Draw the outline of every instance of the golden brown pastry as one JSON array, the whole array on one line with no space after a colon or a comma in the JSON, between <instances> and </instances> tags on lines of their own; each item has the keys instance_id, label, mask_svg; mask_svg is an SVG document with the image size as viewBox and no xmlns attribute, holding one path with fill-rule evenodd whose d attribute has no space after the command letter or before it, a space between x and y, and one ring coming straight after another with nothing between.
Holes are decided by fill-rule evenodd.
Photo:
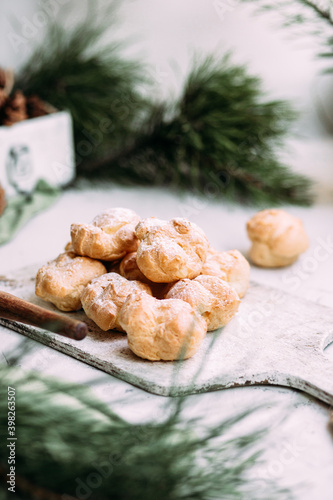
<instances>
[{"instance_id":1,"label":"golden brown pastry","mask_svg":"<svg viewBox=\"0 0 333 500\"><path fill-rule=\"evenodd\" d=\"M165 299L180 299L190 304L207 322L207 330L211 331L224 326L231 320L236 313L238 309L240 301L236 291L226 282L216 276L211 276L201 275L193 280L181 280L174 284L166 295Z\"/></svg>"},{"instance_id":2,"label":"golden brown pastry","mask_svg":"<svg viewBox=\"0 0 333 500\"><path fill-rule=\"evenodd\" d=\"M140 244L137 251L137 264L142 273L151 281L161 283L169 283L181 279L187 278L192 279L199 275L206 259L208 247L208 241L202 230L195 224L190 222L183 218L176 218L169 221L162 221L158 219L151 218L142 220L136 227L136 235L140 241Z\"/></svg>"},{"instance_id":3,"label":"golden brown pastry","mask_svg":"<svg viewBox=\"0 0 333 500\"><path fill-rule=\"evenodd\" d=\"M135 235L135 228L140 218L133 210L122 208L112 208L105 211L96 216L90 224L71 224L71 234L73 249L75 253L97 259L108 261L113 261L121 258L129 252L135 251L139 243Z\"/></svg>"},{"instance_id":4,"label":"golden brown pastry","mask_svg":"<svg viewBox=\"0 0 333 500\"><path fill-rule=\"evenodd\" d=\"M309 244L308 238L303 226L302 221L283 210L279 209L267 209L259 212L250 219L247 224L247 231L252 244L250 252L250 258L256 265L264 267L281 267L289 265L296 261L299 255L307 249Z\"/></svg>"},{"instance_id":5,"label":"golden brown pastry","mask_svg":"<svg viewBox=\"0 0 333 500\"><path fill-rule=\"evenodd\" d=\"M202 269L201 274L206 275L217 276L223 280L228 282L236 291L239 297L242 298L245 294L249 286L250 270L250 266L248 262L238 250L233 250L222 252L217 251L212 248L209 248L207 259Z\"/></svg>"},{"instance_id":6,"label":"golden brown pastry","mask_svg":"<svg viewBox=\"0 0 333 500\"><path fill-rule=\"evenodd\" d=\"M73 246L71 241L70 241L65 245L64 250L66 252L71 252L75 253L73 249Z\"/></svg>"},{"instance_id":7,"label":"golden brown pastry","mask_svg":"<svg viewBox=\"0 0 333 500\"><path fill-rule=\"evenodd\" d=\"M120 262L119 267L119 273L124 277L129 280L138 280L144 283L151 284L152 282L142 273L137 264L137 252L131 252L126 255Z\"/></svg>"},{"instance_id":8,"label":"golden brown pastry","mask_svg":"<svg viewBox=\"0 0 333 500\"><path fill-rule=\"evenodd\" d=\"M129 280L137 280L142 282L148 284L151 289L153 296L160 299L164 298L164 296L169 288L170 284L161 283L157 283L153 282L146 277L140 270L137 264L136 258L137 254L136 252L131 252L124 257L120 262L118 269L114 270L114 272L118 272L125 278Z\"/></svg>"},{"instance_id":9,"label":"golden brown pastry","mask_svg":"<svg viewBox=\"0 0 333 500\"><path fill-rule=\"evenodd\" d=\"M54 260L43 266L37 273L35 291L36 295L47 301L52 303L59 309L63 311L74 311L81 308L81 303L80 296L83 289L92 279L104 274L106 270L103 264L96 260L86 257L77 256L72 252L66 252L61 254Z\"/></svg>"},{"instance_id":10,"label":"golden brown pastry","mask_svg":"<svg viewBox=\"0 0 333 500\"><path fill-rule=\"evenodd\" d=\"M93 280L90 284L86 286L81 295L82 306L87 316L95 322L102 330L106 331L112 329L122 330L118 320L120 309L129 295L142 290L146 294L152 294L149 286L138 281L129 281L118 274L114 273L108 273Z\"/></svg>"},{"instance_id":11,"label":"golden brown pastry","mask_svg":"<svg viewBox=\"0 0 333 500\"><path fill-rule=\"evenodd\" d=\"M185 359L194 355L198 350L207 331L206 321L186 302L177 299L161 300L156 299L145 293L140 292L129 296L121 309L118 322L127 333L129 347L139 357L153 361Z\"/></svg>"}]
</instances>

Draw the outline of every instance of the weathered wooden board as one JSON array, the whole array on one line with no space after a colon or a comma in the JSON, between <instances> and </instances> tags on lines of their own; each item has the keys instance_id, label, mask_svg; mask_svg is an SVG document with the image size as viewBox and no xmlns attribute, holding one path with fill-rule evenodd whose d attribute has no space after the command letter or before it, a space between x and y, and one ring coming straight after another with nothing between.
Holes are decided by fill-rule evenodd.
<instances>
[{"instance_id":1,"label":"weathered wooden board","mask_svg":"<svg viewBox=\"0 0 333 500\"><path fill-rule=\"evenodd\" d=\"M191 359L180 362L147 362L133 355L127 345L126 335L115 332L103 332L80 312L71 314L74 318L86 320L89 326L89 336L82 341L76 342L40 329L1 319L1 324L117 377L152 393L162 395L179 395L203 392L238 386L261 384L288 386L304 391L329 404L333 404L333 364L322 351L333 339L333 310L252 282L250 290L242 301L238 315L224 328L213 333L208 333L199 352ZM38 266L21 270L9 277L0 277L0 288L24 299L52 309L52 307L34 296L34 277Z\"/></svg>"}]
</instances>

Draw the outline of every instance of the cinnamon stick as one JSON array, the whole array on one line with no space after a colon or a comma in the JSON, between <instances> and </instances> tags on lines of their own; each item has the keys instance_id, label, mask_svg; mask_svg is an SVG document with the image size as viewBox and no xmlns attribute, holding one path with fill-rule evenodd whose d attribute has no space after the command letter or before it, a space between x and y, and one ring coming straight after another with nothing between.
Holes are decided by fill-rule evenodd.
<instances>
[{"instance_id":1,"label":"cinnamon stick","mask_svg":"<svg viewBox=\"0 0 333 500\"><path fill-rule=\"evenodd\" d=\"M42 328L72 339L81 340L86 337L88 330L86 323L75 320L67 316L48 310L19 298L6 292L0 291L0 318L7 319Z\"/></svg>"}]
</instances>

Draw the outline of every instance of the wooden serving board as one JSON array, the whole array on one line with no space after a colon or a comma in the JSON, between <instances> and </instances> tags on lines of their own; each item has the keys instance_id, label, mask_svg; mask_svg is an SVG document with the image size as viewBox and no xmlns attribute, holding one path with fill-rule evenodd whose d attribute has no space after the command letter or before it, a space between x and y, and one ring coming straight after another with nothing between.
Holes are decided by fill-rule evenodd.
<instances>
[{"instance_id":1,"label":"wooden serving board","mask_svg":"<svg viewBox=\"0 0 333 500\"><path fill-rule=\"evenodd\" d=\"M199 352L191 359L179 362L151 362L140 359L129 350L125 333L103 332L81 312L68 314L77 319L84 319L90 328L88 337L79 342L53 334L41 329L6 320L0 320L0 324L91 365L154 394L172 396L204 392L232 387L260 384L287 386L301 390L329 404L333 404L333 364L323 353L324 348L333 340L333 309L313 303L262 285L252 283L247 295L242 301L238 314L225 328L207 334ZM56 309L34 296L34 278L38 265L21 270L10 276L0 278L0 288L24 299L51 309Z\"/></svg>"}]
</instances>

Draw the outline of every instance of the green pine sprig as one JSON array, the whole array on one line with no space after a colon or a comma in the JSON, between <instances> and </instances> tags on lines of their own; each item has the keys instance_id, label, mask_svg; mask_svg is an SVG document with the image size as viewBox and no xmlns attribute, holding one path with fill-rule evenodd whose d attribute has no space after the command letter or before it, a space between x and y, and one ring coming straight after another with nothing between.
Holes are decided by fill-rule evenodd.
<instances>
[{"instance_id":1,"label":"green pine sprig","mask_svg":"<svg viewBox=\"0 0 333 500\"><path fill-rule=\"evenodd\" d=\"M16 450L16 497L22 500L38 498L44 500L88 498L92 500L190 500L235 499L252 498L250 500L291 498L290 492L280 488L273 482L248 478L252 469L260 460L260 444L264 431L243 435L235 432L235 428L245 419L248 413L241 414L224 420L213 428L207 428L196 421L187 420L182 417L183 399L167 409L165 421L134 424L124 419L103 403L93 397L84 387L49 379L37 373L22 373L17 367L13 368L1 365L0 370L0 437L2 443L7 442L8 432L7 409L7 398L8 386L15 387L16 395L16 430L18 439ZM8 486L6 481L8 452L6 446L0 446L0 498L13 498L4 494Z\"/></svg>"},{"instance_id":2,"label":"green pine sprig","mask_svg":"<svg viewBox=\"0 0 333 500\"><path fill-rule=\"evenodd\" d=\"M177 102L169 104L163 103L153 109L139 131L128 146L121 151L83 167L81 174L89 171L89 175L112 178L124 182L164 185L193 190L218 199L225 198L245 203L266 204L292 203L306 205L312 201L310 180L301 175L294 173L278 160L277 149L281 145L295 115L287 102L265 100L259 79L248 75L245 68L231 64L228 56L218 61L211 57L195 65L187 80L183 93Z\"/></svg>"},{"instance_id":3,"label":"green pine sprig","mask_svg":"<svg viewBox=\"0 0 333 500\"><path fill-rule=\"evenodd\" d=\"M333 35L332 31L333 21L333 11L328 1L325 8L321 2L308 0L296 0L294 3L287 0L278 0L274 2L269 2L266 0L241 0L245 3L251 3L257 6L257 12L273 11L277 13L279 17L279 23L284 27L293 28L298 37L306 35L311 35L320 48L318 56L332 58L333 56ZM326 71L333 72L333 68Z\"/></svg>"}]
</instances>

